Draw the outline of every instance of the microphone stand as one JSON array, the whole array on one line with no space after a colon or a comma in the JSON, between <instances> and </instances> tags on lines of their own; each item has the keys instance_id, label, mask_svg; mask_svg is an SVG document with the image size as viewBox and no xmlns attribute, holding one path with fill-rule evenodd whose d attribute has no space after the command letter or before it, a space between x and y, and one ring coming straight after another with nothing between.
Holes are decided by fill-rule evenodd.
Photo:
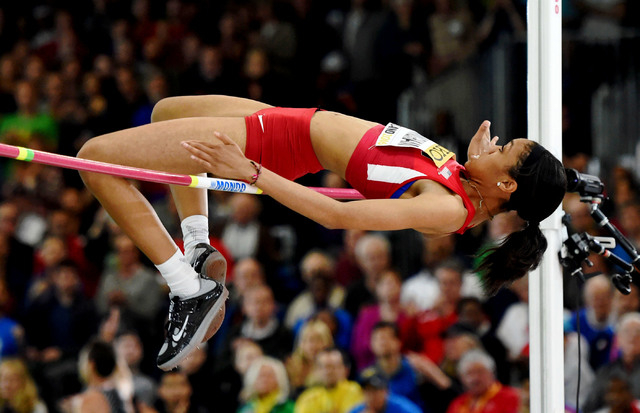
<instances>
[{"instance_id":1,"label":"microphone stand","mask_svg":"<svg viewBox=\"0 0 640 413\"><path fill-rule=\"evenodd\" d=\"M615 238L618 243L629 255L631 259L632 270L630 272L634 271L639 272L640 266L640 256L638 252L631 242L613 225L605 214L600 210L601 199L594 197L584 197L586 202L591 202L591 215L597 225L605 229Z\"/></svg>"},{"instance_id":2,"label":"microphone stand","mask_svg":"<svg viewBox=\"0 0 640 413\"><path fill-rule=\"evenodd\" d=\"M623 270L624 274L613 274L612 283L621 293L628 295L631 291L632 273L637 272L640 265L640 257L636 249L631 243L610 221L599 207L602 200L600 196L582 195L581 201L591 203L591 216L599 226L605 228L629 255L631 259L631 264L601 245L597 238L585 233L576 233L571 225L571 219L569 213L563 216L562 221L567 231L568 238L563 242L563 247L559 254L559 258L562 265L569 270L572 276L578 276L584 283L585 277L581 267L583 262L590 266L594 264L587 258L591 252L601 255Z\"/></svg>"}]
</instances>

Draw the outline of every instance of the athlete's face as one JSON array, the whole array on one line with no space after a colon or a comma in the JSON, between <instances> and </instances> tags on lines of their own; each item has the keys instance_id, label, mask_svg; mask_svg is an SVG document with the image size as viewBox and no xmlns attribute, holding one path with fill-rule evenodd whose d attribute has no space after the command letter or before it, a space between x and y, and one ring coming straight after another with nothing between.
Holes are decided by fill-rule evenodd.
<instances>
[{"instance_id":1,"label":"athlete's face","mask_svg":"<svg viewBox=\"0 0 640 413\"><path fill-rule=\"evenodd\" d=\"M471 176L479 180L483 179L499 182L509 177L509 171L514 167L518 165L524 154L528 153L530 150L531 141L524 139L515 139L504 145L491 145L486 152L482 153L478 158L468 160L465 166Z\"/></svg>"}]
</instances>

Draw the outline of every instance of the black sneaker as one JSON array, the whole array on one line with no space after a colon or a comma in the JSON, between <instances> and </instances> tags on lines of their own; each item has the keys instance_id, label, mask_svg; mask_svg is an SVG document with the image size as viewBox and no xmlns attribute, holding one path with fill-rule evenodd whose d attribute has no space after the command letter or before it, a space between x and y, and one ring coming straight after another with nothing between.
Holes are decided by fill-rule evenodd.
<instances>
[{"instance_id":1,"label":"black sneaker","mask_svg":"<svg viewBox=\"0 0 640 413\"><path fill-rule=\"evenodd\" d=\"M160 350L157 360L158 367L163 370L170 370L174 368L192 352L203 340L213 320L224 308L225 302L228 296L228 291L222 284L199 276L200 289L194 296L183 299L170 294L171 300L164 344Z\"/></svg>"},{"instance_id":2,"label":"black sneaker","mask_svg":"<svg viewBox=\"0 0 640 413\"><path fill-rule=\"evenodd\" d=\"M194 257L190 263L196 272L202 276L210 278L224 285L226 280L227 263L225 259L219 251L207 243L198 243L195 247Z\"/></svg>"}]
</instances>

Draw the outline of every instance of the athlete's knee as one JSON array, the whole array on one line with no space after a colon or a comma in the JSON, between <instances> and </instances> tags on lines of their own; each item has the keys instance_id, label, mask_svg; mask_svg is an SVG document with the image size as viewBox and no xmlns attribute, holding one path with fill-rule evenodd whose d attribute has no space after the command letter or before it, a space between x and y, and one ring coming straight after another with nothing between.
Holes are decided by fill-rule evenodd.
<instances>
[{"instance_id":1,"label":"athlete's knee","mask_svg":"<svg viewBox=\"0 0 640 413\"><path fill-rule=\"evenodd\" d=\"M151 116L151 122L155 122L172 119L177 117L177 110L180 106L178 103L181 97L168 97L162 99L155 104Z\"/></svg>"},{"instance_id":2,"label":"athlete's knee","mask_svg":"<svg viewBox=\"0 0 640 413\"><path fill-rule=\"evenodd\" d=\"M89 160L100 161L101 155L101 143L96 139L91 139L84 143L84 144L79 151L76 156L83 159ZM92 187L97 181L104 176L102 174L84 171L78 171L81 177L87 186Z\"/></svg>"},{"instance_id":3,"label":"athlete's knee","mask_svg":"<svg viewBox=\"0 0 640 413\"><path fill-rule=\"evenodd\" d=\"M100 151L100 143L95 139L88 139L83 145L78 152L76 156L79 158L91 160L96 160L99 155Z\"/></svg>"}]
</instances>

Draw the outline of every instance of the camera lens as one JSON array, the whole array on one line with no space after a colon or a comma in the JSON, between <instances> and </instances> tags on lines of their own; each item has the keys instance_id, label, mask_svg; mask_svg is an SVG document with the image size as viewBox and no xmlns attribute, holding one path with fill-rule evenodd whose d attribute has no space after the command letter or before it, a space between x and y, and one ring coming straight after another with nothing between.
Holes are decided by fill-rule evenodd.
<instances>
[{"instance_id":1,"label":"camera lens","mask_svg":"<svg viewBox=\"0 0 640 413\"><path fill-rule=\"evenodd\" d=\"M567 177L567 192L578 192L581 196L602 197L604 190L604 185L598 177L596 176L580 173L576 169L565 168L565 172Z\"/></svg>"},{"instance_id":2,"label":"camera lens","mask_svg":"<svg viewBox=\"0 0 640 413\"><path fill-rule=\"evenodd\" d=\"M567 179L567 192L575 192L578 190L581 181L578 173L577 170L569 168L565 168L565 171Z\"/></svg>"}]
</instances>

